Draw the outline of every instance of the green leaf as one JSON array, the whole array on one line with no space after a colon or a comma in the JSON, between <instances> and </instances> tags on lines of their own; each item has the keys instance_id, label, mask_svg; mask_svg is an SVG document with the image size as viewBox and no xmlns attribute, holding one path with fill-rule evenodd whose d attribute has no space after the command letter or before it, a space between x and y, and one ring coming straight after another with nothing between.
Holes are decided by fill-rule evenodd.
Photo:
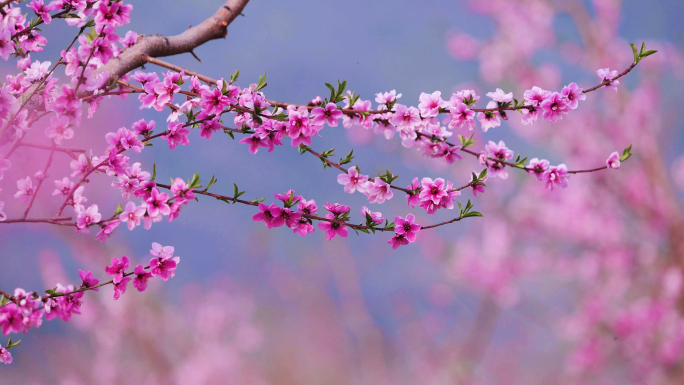
<instances>
[{"instance_id":1,"label":"green leaf","mask_svg":"<svg viewBox=\"0 0 684 385\"><path fill-rule=\"evenodd\" d=\"M638 63L639 59L639 54L636 46L632 43L630 43L631 49L632 47L634 62L635 64Z\"/></svg>"},{"instance_id":2,"label":"green leaf","mask_svg":"<svg viewBox=\"0 0 684 385\"><path fill-rule=\"evenodd\" d=\"M264 73L259 79L257 85L255 89L255 92L260 90L266 87L267 85L265 71Z\"/></svg>"},{"instance_id":3,"label":"green leaf","mask_svg":"<svg viewBox=\"0 0 684 385\"><path fill-rule=\"evenodd\" d=\"M480 212L472 211L474 212L470 212L463 215L462 218L473 217L483 217L483 216Z\"/></svg>"},{"instance_id":4,"label":"green leaf","mask_svg":"<svg viewBox=\"0 0 684 385\"><path fill-rule=\"evenodd\" d=\"M5 295L0 295L0 307L6 304L9 300L9 299L4 296Z\"/></svg>"},{"instance_id":5,"label":"green leaf","mask_svg":"<svg viewBox=\"0 0 684 385\"><path fill-rule=\"evenodd\" d=\"M640 58L642 56L644 52L646 47L645 48L645 44L643 41L641 47L639 54Z\"/></svg>"},{"instance_id":6,"label":"green leaf","mask_svg":"<svg viewBox=\"0 0 684 385\"><path fill-rule=\"evenodd\" d=\"M153 163L153 171L152 176L150 180L153 181L155 181L156 177L156 163Z\"/></svg>"},{"instance_id":7,"label":"green leaf","mask_svg":"<svg viewBox=\"0 0 684 385\"><path fill-rule=\"evenodd\" d=\"M261 197L263 198L255 198L253 201L252 199L252 203L262 203L265 199L265 197Z\"/></svg>"},{"instance_id":8,"label":"green leaf","mask_svg":"<svg viewBox=\"0 0 684 385\"><path fill-rule=\"evenodd\" d=\"M202 187L200 184L200 178L199 173L195 173L192 178L189 182L188 184L190 189L193 189Z\"/></svg>"},{"instance_id":9,"label":"green leaf","mask_svg":"<svg viewBox=\"0 0 684 385\"><path fill-rule=\"evenodd\" d=\"M345 157L340 160L339 164L342 165L347 164L352 162L350 161L354 158L353 153L353 148Z\"/></svg>"},{"instance_id":10,"label":"green leaf","mask_svg":"<svg viewBox=\"0 0 684 385\"><path fill-rule=\"evenodd\" d=\"M631 152L632 146L631 144L626 148L624 149L621 158L620 156L620 161L624 161L631 157L632 153Z\"/></svg>"},{"instance_id":11,"label":"green leaf","mask_svg":"<svg viewBox=\"0 0 684 385\"><path fill-rule=\"evenodd\" d=\"M114 214L114 216L117 216L123 212L123 208L121 203L119 203Z\"/></svg>"},{"instance_id":12,"label":"green leaf","mask_svg":"<svg viewBox=\"0 0 684 385\"><path fill-rule=\"evenodd\" d=\"M213 185L218 181L213 174L210 180L210 181L204 190L205 192Z\"/></svg>"},{"instance_id":13,"label":"green leaf","mask_svg":"<svg viewBox=\"0 0 684 385\"><path fill-rule=\"evenodd\" d=\"M659 51L656 50L650 50L643 53L640 58L642 59L655 53Z\"/></svg>"}]
</instances>

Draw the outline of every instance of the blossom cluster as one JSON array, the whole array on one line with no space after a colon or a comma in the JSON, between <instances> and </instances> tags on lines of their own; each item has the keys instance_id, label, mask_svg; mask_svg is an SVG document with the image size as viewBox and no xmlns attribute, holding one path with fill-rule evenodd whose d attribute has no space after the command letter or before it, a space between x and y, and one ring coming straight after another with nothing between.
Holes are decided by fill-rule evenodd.
<instances>
[{"instance_id":1,"label":"blossom cluster","mask_svg":"<svg viewBox=\"0 0 684 385\"><path fill-rule=\"evenodd\" d=\"M32 328L41 326L44 316L46 320L61 319L68 322L74 314L81 314L84 293L89 290L98 291L100 287L112 283L114 290L114 299L119 299L121 294L125 293L127 284L132 278L134 287L141 292L146 289L150 278L158 276L164 281L174 276L180 257L174 255L174 247L153 243L150 253L152 257L147 268L138 263L133 272L127 272L130 261L128 257L124 255L121 259L113 258L111 265L105 268L105 272L113 277L112 281L101 284L99 279L95 278L91 271L77 270L82 282L79 288L71 284L65 286L59 283L52 289L46 291L46 295L41 296L34 292L27 292L20 288L15 289L11 303L7 302L0 305L0 327L4 336L13 333L26 333ZM11 355L5 347L0 352L0 362L11 363ZM3 302L8 300L3 297Z\"/></svg>"}]
</instances>

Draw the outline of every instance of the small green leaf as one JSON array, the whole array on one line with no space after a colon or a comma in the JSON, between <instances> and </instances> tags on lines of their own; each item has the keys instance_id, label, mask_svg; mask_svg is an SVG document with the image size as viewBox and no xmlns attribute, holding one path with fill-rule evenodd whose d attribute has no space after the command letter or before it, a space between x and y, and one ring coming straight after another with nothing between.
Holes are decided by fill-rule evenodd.
<instances>
[{"instance_id":1,"label":"small green leaf","mask_svg":"<svg viewBox=\"0 0 684 385\"><path fill-rule=\"evenodd\" d=\"M117 216L123 212L123 208L121 203L119 203L114 214L114 216Z\"/></svg>"},{"instance_id":2,"label":"small green leaf","mask_svg":"<svg viewBox=\"0 0 684 385\"><path fill-rule=\"evenodd\" d=\"M632 43L630 43L631 48L632 48L634 61L635 65L639 60L639 54L636 46Z\"/></svg>"},{"instance_id":3,"label":"small green leaf","mask_svg":"<svg viewBox=\"0 0 684 385\"><path fill-rule=\"evenodd\" d=\"M659 51L656 50L650 50L645 52L639 57L642 59L655 53Z\"/></svg>"},{"instance_id":4,"label":"small green leaf","mask_svg":"<svg viewBox=\"0 0 684 385\"><path fill-rule=\"evenodd\" d=\"M149 180L154 181L155 181L157 173L156 172L156 163L153 163L153 171L151 179Z\"/></svg>"}]
</instances>

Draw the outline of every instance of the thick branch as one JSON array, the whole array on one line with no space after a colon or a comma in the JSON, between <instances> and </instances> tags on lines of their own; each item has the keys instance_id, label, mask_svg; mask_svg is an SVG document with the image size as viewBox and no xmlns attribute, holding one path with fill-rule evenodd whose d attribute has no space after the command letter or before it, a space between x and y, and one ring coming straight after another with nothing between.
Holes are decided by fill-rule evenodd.
<instances>
[{"instance_id":1,"label":"thick branch","mask_svg":"<svg viewBox=\"0 0 684 385\"><path fill-rule=\"evenodd\" d=\"M134 69L146 64L148 57L161 57L187 53L208 41L226 37L228 25L241 13L249 0L229 0L218 9L213 16L205 20L197 26L190 28L178 35L168 37L160 35L143 36L135 45L118 56L96 71L96 73L109 71L109 79L118 78Z\"/></svg>"}]
</instances>

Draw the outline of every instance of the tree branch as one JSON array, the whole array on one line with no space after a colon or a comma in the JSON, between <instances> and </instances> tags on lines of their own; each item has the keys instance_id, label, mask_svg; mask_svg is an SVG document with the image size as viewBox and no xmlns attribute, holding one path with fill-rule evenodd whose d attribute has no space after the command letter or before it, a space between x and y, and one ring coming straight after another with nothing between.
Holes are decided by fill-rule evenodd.
<instances>
[{"instance_id":1,"label":"tree branch","mask_svg":"<svg viewBox=\"0 0 684 385\"><path fill-rule=\"evenodd\" d=\"M148 57L161 57L193 52L192 50L208 41L226 37L228 25L241 13L249 0L228 0L212 16L196 26L188 29L178 35L168 37L160 35L153 35L140 38L137 43L96 71L96 74L109 71L109 79L118 78L136 68L140 67L148 62Z\"/></svg>"}]
</instances>

